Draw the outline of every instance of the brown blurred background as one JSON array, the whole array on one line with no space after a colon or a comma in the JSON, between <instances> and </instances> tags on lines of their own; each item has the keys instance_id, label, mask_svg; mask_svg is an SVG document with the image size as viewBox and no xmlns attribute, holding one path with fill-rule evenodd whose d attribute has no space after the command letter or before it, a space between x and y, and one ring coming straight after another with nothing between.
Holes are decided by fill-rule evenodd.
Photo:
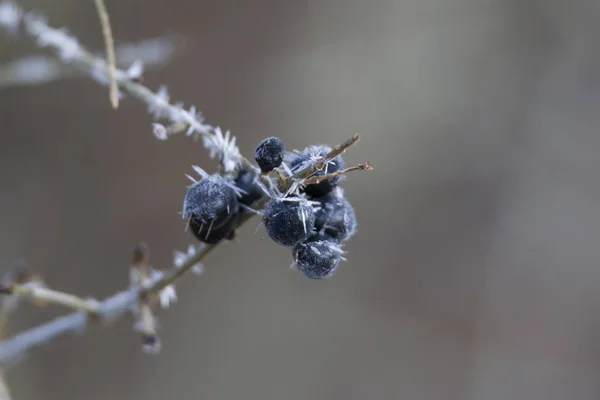
<instances>
[{"instance_id":1,"label":"brown blurred background","mask_svg":"<svg viewBox=\"0 0 600 400\"><path fill-rule=\"evenodd\" d=\"M600 394L600 228L598 168L600 87L599 2L587 0L387 0L255 1L107 0L117 44L175 33L185 38L185 51L162 70L146 73L144 83L153 88L167 83L173 99L198 106L210 123L233 131L247 155L262 137L277 135L292 149L321 142L334 144L359 131L364 140L346 155L347 164L371 160L377 170L370 174L355 173L345 184L347 196L356 207L360 231L348 244L348 260L331 280L314 282L289 269L291 253L254 233L258 220L243 227L239 241L210 254L203 277L189 277L179 287L180 302L160 316L163 351L158 357L144 355L127 319L110 328L91 327L83 337L63 339L32 353L8 372L15 399L486 399L596 399ZM146 106L130 98L112 111L106 89L85 78L1 91L0 190L0 260L4 265L21 256L43 273L51 287L101 298L127 285L127 266L133 245L142 239L151 246L154 266L168 268L174 249L184 250L192 240L178 214L192 164L215 170L203 147L179 136L162 143L152 137ZM93 2L25 0L20 4L43 11L54 25L66 26L93 50L104 48ZM7 61L36 50L30 42L2 38L0 60ZM61 311L23 308L11 330L15 332Z\"/></svg>"}]
</instances>

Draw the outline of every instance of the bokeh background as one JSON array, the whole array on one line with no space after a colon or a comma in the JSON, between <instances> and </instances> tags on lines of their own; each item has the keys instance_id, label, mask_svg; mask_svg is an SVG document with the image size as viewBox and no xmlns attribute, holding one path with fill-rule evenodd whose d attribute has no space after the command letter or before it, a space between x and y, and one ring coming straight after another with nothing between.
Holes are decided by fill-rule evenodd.
<instances>
[{"instance_id":1,"label":"bokeh background","mask_svg":"<svg viewBox=\"0 0 600 400\"><path fill-rule=\"evenodd\" d=\"M343 186L359 217L359 233L347 244L348 260L331 280L314 282L289 269L291 254L255 232L258 220L243 227L238 243L226 244L207 259L205 275L184 280L178 287L179 303L160 317L163 350L158 357L143 355L129 319L109 328L91 327L84 336L64 338L34 352L7 372L15 399L422 399L596 399L600 394L600 185L598 181L600 138L600 49L597 42L600 7L596 1L488 0L311 0L303 1L107 0L117 44L164 35L179 35L185 49L161 70L145 73L144 83L153 88L167 84L173 99L198 106L210 123L232 131L247 155L264 136L279 135L290 149L317 143L336 144L356 132L363 134L362 143L346 154L347 164L371 160L377 171L353 174ZM87 79L71 79L33 87L13 87L0 90L0 216L0 261L4 265L22 257L55 288L100 298L126 286L132 247L142 239L151 246L153 266L169 268L173 250L184 250L192 240L178 215L192 163L213 171L216 166L203 148L183 136L160 142L153 138L145 105L128 98L113 112L105 89ZM22 0L22 5L43 11L54 25L66 26L88 47L102 51L103 43L93 1ZM13 321L12 333L58 314L63 310L24 307ZM29 41L1 38L0 58L3 62L37 51Z\"/></svg>"}]
</instances>

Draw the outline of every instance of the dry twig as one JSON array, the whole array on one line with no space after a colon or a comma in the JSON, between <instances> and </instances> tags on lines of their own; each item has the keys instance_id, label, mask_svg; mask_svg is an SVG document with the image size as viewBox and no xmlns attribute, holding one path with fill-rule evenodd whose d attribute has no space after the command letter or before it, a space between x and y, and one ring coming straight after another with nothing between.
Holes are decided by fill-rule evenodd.
<instances>
[{"instance_id":1,"label":"dry twig","mask_svg":"<svg viewBox=\"0 0 600 400\"><path fill-rule=\"evenodd\" d=\"M114 41L108 12L104 0L94 0L99 18L105 43L108 66L108 73L110 81L109 88L109 95L111 104L115 109L118 108L119 97L118 96L118 88L116 78L116 59Z\"/></svg>"}]
</instances>

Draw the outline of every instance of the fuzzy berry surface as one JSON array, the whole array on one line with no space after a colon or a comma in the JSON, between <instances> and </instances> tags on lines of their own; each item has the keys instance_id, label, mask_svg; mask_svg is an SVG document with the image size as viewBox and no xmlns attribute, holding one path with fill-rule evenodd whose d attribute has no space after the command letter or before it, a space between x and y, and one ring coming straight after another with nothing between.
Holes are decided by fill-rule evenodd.
<instances>
[{"instance_id":1,"label":"fuzzy berry surface","mask_svg":"<svg viewBox=\"0 0 600 400\"><path fill-rule=\"evenodd\" d=\"M213 175L196 182L189 187L184 199L183 214L184 218L188 218L193 217L199 224L212 225L212 228L218 228L227 222L232 214L237 212L239 205L236 192L224 178L217 175Z\"/></svg>"},{"instance_id":2,"label":"fuzzy berry surface","mask_svg":"<svg viewBox=\"0 0 600 400\"><path fill-rule=\"evenodd\" d=\"M309 278L319 280L331 277L337 269L341 260L341 252L338 246L330 241L322 240L317 241L309 241L296 246L294 250L295 263L299 271Z\"/></svg>"},{"instance_id":3,"label":"fuzzy berry surface","mask_svg":"<svg viewBox=\"0 0 600 400\"><path fill-rule=\"evenodd\" d=\"M320 209L316 211L315 228L317 232L321 232L341 242L348 240L356 231L357 227L357 223L354 209L350 203L342 197L331 194L322 197L318 199L321 205Z\"/></svg>"},{"instance_id":4,"label":"fuzzy berry surface","mask_svg":"<svg viewBox=\"0 0 600 400\"><path fill-rule=\"evenodd\" d=\"M268 235L272 240L281 245L292 247L306 240L314 232L315 213L313 208L305 199L298 198L291 201L279 199L272 199L266 204L263 219Z\"/></svg>"}]
</instances>

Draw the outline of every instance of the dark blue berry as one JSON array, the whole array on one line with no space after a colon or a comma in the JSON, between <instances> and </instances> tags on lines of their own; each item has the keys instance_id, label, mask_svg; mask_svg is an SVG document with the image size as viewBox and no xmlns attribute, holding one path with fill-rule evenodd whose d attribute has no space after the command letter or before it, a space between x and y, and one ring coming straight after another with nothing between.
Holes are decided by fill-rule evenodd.
<instances>
[{"instance_id":1,"label":"dark blue berry","mask_svg":"<svg viewBox=\"0 0 600 400\"><path fill-rule=\"evenodd\" d=\"M287 158L289 165L293 172L297 172L313 165L332 150L329 146L322 145L318 146L309 146L301 152L297 154L288 153ZM315 184L311 184L306 186L303 191L310 196L317 197L323 196L331 192L337 185L342 177L337 176L325 180ZM344 162L340 154L334 158L321 170L316 172L313 176L321 176L342 170L344 167Z\"/></svg>"},{"instance_id":2,"label":"dark blue berry","mask_svg":"<svg viewBox=\"0 0 600 400\"><path fill-rule=\"evenodd\" d=\"M189 187L184 199L183 214L184 218L193 218L201 225L209 226L213 229L218 228L225 224L230 218L232 214L237 213L239 205L236 192L228 182L222 177L216 174L205 178L195 183Z\"/></svg>"},{"instance_id":3,"label":"dark blue berry","mask_svg":"<svg viewBox=\"0 0 600 400\"><path fill-rule=\"evenodd\" d=\"M291 201L287 200L273 199L268 202L265 209L263 219L269 237L278 244L285 246L294 246L306 240L313 232L314 228L315 214L313 208L308 204L306 200L299 198L295 198Z\"/></svg>"},{"instance_id":4,"label":"dark blue berry","mask_svg":"<svg viewBox=\"0 0 600 400\"><path fill-rule=\"evenodd\" d=\"M192 217L189 222L189 228L194 236L200 241L209 244L215 244L224 239L231 240L234 236L239 214L236 210L224 224L218 227L211 227L208 225L200 223L197 219Z\"/></svg>"},{"instance_id":5,"label":"dark blue berry","mask_svg":"<svg viewBox=\"0 0 600 400\"><path fill-rule=\"evenodd\" d=\"M302 161L308 161L308 158L304 159L301 157L301 153L293 152L286 152L284 156L284 161L289 168L293 171L297 171L299 170L299 166L304 162Z\"/></svg>"},{"instance_id":6,"label":"dark blue berry","mask_svg":"<svg viewBox=\"0 0 600 400\"><path fill-rule=\"evenodd\" d=\"M256 182L257 175L251 172L246 170L240 171L236 180L235 179L235 184L239 189L243 191L240 198L238 200L240 203L249 206L253 204L253 203L264 196L264 192L262 190Z\"/></svg>"},{"instance_id":7,"label":"dark blue berry","mask_svg":"<svg viewBox=\"0 0 600 400\"><path fill-rule=\"evenodd\" d=\"M321 204L321 208L316 211L315 225L315 229L341 242L347 240L355 233L357 225L355 214L352 205L344 198L333 195L327 195L318 199Z\"/></svg>"},{"instance_id":8,"label":"dark blue berry","mask_svg":"<svg viewBox=\"0 0 600 400\"><path fill-rule=\"evenodd\" d=\"M255 159L259 166L262 172L266 173L278 167L282 164L285 153L285 147L282 141L276 137L269 137L259 143L255 150Z\"/></svg>"},{"instance_id":9,"label":"dark blue berry","mask_svg":"<svg viewBox=\"0 0 600 400\"><path fill-rule=\"evenodd\" d=\"M309 241L296 246L293 251L296 265L298 269L307 277L313 279L318 280L327 278L333 275L340 263L342 253L339 246L329 241L321 240L319 241Z\"/></svg>"}]
</instances>

